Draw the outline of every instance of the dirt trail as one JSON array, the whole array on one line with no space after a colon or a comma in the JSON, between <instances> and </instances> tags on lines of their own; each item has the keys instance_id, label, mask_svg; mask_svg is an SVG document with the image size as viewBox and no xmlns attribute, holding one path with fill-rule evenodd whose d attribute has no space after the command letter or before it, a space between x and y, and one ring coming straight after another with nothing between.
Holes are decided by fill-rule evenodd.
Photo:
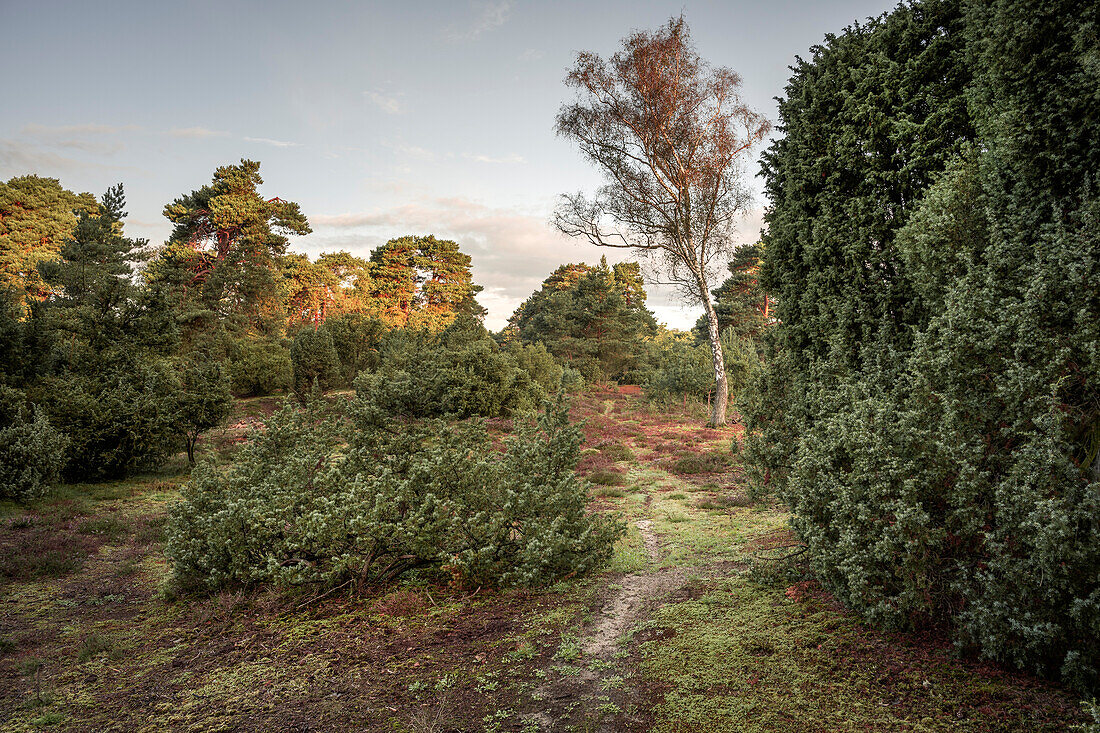
<instances>
[{"instance_id":1,"label":"dirt trail","mask_svg":"<svg viewBox=\"0 0 1100 733\"><path fill-rule=\"evenodd\" d=\"M530 716L529 720L537 721L540 731L564 730L575 716L580 715L591 719L591 714L607 699L611 681L616 677L629 677L633 669L623 647L629 631L663 604L668 595L684 584L686 575L682 568L635 573L623 577L616 586L612 586L599 615L583 639L583 656L578 674L543 686L536 692L548 709ZM659 537L653 532L651 520L640 520L635 523L641 534L650 564L656 566L661 560ZM600 731L623 730L622 725L633 722L628 715L625 720L619 715L614 722L601 719Z\"/></svg>"}]
</instances>

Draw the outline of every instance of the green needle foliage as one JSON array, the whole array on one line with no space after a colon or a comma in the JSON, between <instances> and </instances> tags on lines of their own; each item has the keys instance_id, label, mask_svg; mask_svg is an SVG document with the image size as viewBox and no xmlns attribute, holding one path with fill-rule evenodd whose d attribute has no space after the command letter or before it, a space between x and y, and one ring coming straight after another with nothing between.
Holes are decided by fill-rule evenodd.
<instances>
[{"instance_id":1,"label":"green needle foliage","mask_svg":"<svg viewBox=\"0 0 1100 733\"><path fill-rule=\"evenodd\" d=\"M59 479L69 442L67 437L52 426L44 411L38 405L28 410L25 403L25 395L19 390L0 385L0 499L24 502L41 496Z\"/></svg>"},{"instance_id":2,"label":"green needle foliage","mask_svg":"<svg viewBox=\"0 0 1100 733\"><path fill-rule=\"evenodd\" d=\"M580 428L569 423L565 401L548 404L536 423L520 424L498 454L482 423L452 424L436 421L397 423L372 402L359 398L350 406L348 443L336 420L320 418L317 401L298 407L290 404L273 417L264 432L254 435L233 466L224 472L208 461L199 464L181 502L170 510L166 551L181 586L209 589L261 583L294 584L389 583L414 570L442 575L461 585L533 585L589 570L608 560L625 526L615 519L586 513L587 490L574 473L582 440Z\"/></svg>"},{"instance_id":3,"label":"green needle foliage","mask_svg":"<svg viewBox=\"0 0 1100 733\"><path fill-rule=\"evenodd\" d=\"M378 365L373 371L363 371L355 381L356 392L390 414L413 418L447 416L464 418L472 416L495 417L536 410L545 398L557 390L562 381L562 370L542 345L519 345L499 346L479 322L469 315L462 315L441 332L403 329L392 332L381 345Z\"/></svg>"},{"instance_id":4,"label":"green needle foliage","mask_svg":"<svg viewBox=\"0 0 1100 733\"><path fill-rule=\"evenodd\" d=\"M1080 689L1095 689L1100 679L1100 305L1100 206L1094 175L1100 168L1100 7L1086 2L1031 3L1012 0L963 4L931 0L903 5L891 14L832 37L797 65L780 106L784 136L770 148L763 168L772 202L761 281L777 297L777 325L766 337L768 359L742 404L750 444L746 456L758 490L775 491L788 503L817 575L844 601L873 621L897 628L949 621L960 648L1061 678Z\"/></svg>"},{"instance_id":5,"label":"green needle foliage","mask_svg":"<svg viewBox=\"0 0 1100 733\"><path fill-rule=\"evenodd\" d=\"M526 344L543 344L561 362L579 371L586 381L607 381L613 379L629 379L638 366L644 349L643 342L657 330L653 313L645 307L646 294L638 263L627 262L609 266L604 257L598 266L591 267L582 263L562 265L543 282L542 287L524 302L510 318L504 337L511 336Z\"/></svg>"},{"instance_id":6,"label":"green needle foliage","mask_svg":"<svg viewBox=\"0 0 1100 733\"><path fill-rule=\"evenodd\" d=\"M325 327L315 328L304 328L296 335L290 349L294 390L301 397L309 394L315 382L322 391L334 386L340 378L340 362L329 330Z\"/></svg>"}]
</instances>

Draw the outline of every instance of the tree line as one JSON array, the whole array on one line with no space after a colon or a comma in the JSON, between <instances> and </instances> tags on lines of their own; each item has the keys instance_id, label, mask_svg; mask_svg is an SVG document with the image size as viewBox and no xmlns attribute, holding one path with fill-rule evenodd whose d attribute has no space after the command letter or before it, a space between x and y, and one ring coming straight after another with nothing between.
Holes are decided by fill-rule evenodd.
<instances>
[{"instance_id":1,"label":"tree line","mask_svg":"<svg viewBox=\"0 0 1100 733\"><path fill-rule=\"evenodd\" d=\"M157 465L181 449L193 464L199 434L224 420L236 397L359 386L400 415L487 416L532 410L562 386L614 380L644 382L661 368L652 345L660 330L645 304L646 292L637 263L564 264L517 310L501 334L487 332L467 256L455 242L428 235L395 238L360 258L347 252L324 253L314 259L288 250L289 236L309 233L309 223L296 203L260 194L259 162L246 161L217 168L210 183L167 204L163 213L175 228L160 247L125 235L125 196L120 184L98 198L68 191L56 180L26 174L0 185L0 430L6 431L4 495L25 499L42 492L59 475L70 482L117 477ZM705 396L710 388L698 379L681 381L664 391Z\"/></svg>"}]
</instances>

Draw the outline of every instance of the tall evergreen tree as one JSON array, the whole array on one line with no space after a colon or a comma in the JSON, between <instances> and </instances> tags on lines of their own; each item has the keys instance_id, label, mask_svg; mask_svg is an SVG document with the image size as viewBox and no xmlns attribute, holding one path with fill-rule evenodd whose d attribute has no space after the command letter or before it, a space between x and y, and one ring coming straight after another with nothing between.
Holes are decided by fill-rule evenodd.
<instances>
[{"instance_id":1,"label":"tall evergreen tree","mask_svg":"<svg viewBox=\"0 0 1100 733\"><path fill-rule=\"evenodd\" d=\"M42 263L39 268L45 283L57 292L49 302L53 326L70 335L69 344L90 349L97 361L116 352L132 352L135 348L165 351L173 345L174 330L158 289L142 289L135 279L135 266L147 259L147 240L124 237L123 226L125 199L121 183L105 192L95 215L82 212L70 237L60 248L60 259ZM87 358L77 352L68 357L71 362Z\"/></svg>"},{"instance_id":2,"label":"tall evergreen tree","mask_svg":"<svg viewBox=\"0 0 1100 733\"><path fill-rule=\"evenodd\" d=\"M216 318L236 320L247 326L260 326L277 311L277 257L285 252L290 234L304 235L312 231L298 204L275 197L264 199L257 190L263 181L259 174L260 162L242 159L239 165L222 166L215 171L212 183L179 198L164 207L164 214L175 227L158 264L151 271L151 275L183 291L190 307L208 311Z\"/></svg>"},{"instance_id":3,"label":"tall evergreen tree","mask_svg":"<svg viewBox=\"0 0 1100 733\"><path fill-rule=\"evenodd\" d=\"M50 294L50 288L41 278L38 269L39 264L57 259L62 245L69 237L81 213L94 214L98 208L95 198L89 193L76 194L62 188L56 179L28 175L10 179L5 183L0 183L0 287L13 288L19 300L43 300Z\"/></svg>"},{"instance_id":4,"label":"tall evergreen tree","mask_svg":"<svg viewBox=\"0 0 1100 733\"><path fill-rule=\"evenodd\" d=\"M603 257L598 267L591 267L582 263L562 265L544 281L543 286L518 308L510 319L510 327L522 343L543 343L555 357L579 370L588 380L606 380L624 376L635 367L643 351L643 341L657 331L653 314L645 306L645 292L637 263L621 263L610 268Z\"/></svg>"},{"instance_id":5,"label":"tall evergreen tree","mask_svg":"<svg viewBox=\"0 0 1100 733\"><path fill-rule=\"evenodd\" d=\"M171 452L175 444L176 378L166 358L175 347L174 319L158 288L140 288L134 277L134 266L144 258L145 241L125 237L122 224L125 215L122 185L107 190L95 215L82 214L69 240L60 248L61 259L40 265L44 281L57 291L28 320L41 323L52 336L52 351L44 370L28 388L28 394L48 411L51 423L67 433L72 443L66 476L73 479L121 476L137 468L153 464Z\"/></svg>"}]
</instances>

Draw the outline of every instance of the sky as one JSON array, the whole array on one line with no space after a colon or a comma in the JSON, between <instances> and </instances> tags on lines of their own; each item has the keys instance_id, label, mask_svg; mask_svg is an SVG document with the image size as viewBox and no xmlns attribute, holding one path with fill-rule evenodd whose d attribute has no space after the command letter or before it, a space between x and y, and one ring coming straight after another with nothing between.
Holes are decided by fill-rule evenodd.
<instances>
[{"instance_id":1,"label":"sky","mask_svg":"<svg viewBox=\"0 0 1100 733\"><path fill-rule=\"evenodd\" d=\"M30 173L56 178L68 189L102 194L111 184L124 183L128 204L127 234L162 244L172 228L160 212L173 199L209 183L215 168L247 158L261 161L262 195L299 202L314 232L291 240L291 250L311 254L342 249L363 257L387 240L408 234L431 234L456 241L471 257L474 280L485 288L478 299L488 310L486 326L495 331L559 263L630 259L622 250L604 250L554 232L548 222L561 193L594 190L602 180L570 142L554 135L554 115L573 95L562 82L579 50L611 56L630 32L655 29L682 12L700 55L714 66L727 66L742 75L744 100L772 120L796 56L853 22L891 9L888 0L786 0L725 2L454 0L450 2L256 1L225 0L214 2L0 0L0 67L7 70L0 113L0 180ZM670 327L689 328L700 314L666 286L650 285L649 307ZM758 239L766 204L755 158L744 169L757 198L738 230L745 243Z\"/></svg>"}]
</instances>

